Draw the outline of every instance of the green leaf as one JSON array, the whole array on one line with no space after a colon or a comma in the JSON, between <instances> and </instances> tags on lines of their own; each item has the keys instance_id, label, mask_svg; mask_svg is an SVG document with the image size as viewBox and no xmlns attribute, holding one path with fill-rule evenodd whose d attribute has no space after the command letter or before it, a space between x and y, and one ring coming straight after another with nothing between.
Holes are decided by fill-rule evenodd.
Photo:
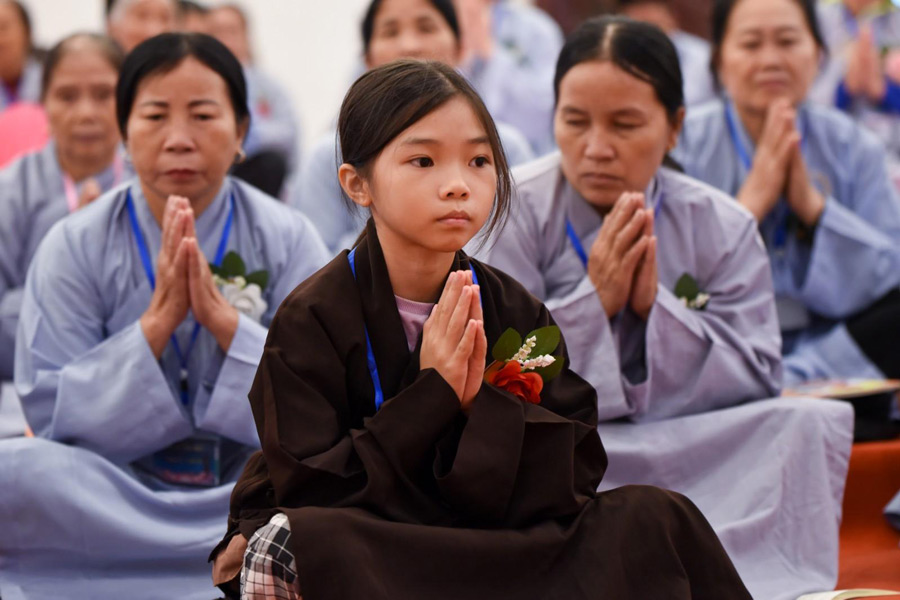
<instances>
[{"instance_id":1,"label":"green leaf","mask_svg":"<svg viewBox=\"0 0 900 600\"><path fill-rule=\"evenodd\" d=\"M690 301L694 300L700 292L700 289L695 279L690 274L686 273L680 277L675 286L674 291L675 296L679 298L684 298Z\"/></svg>"},{"instance_id":2,"label":"green leaf","mask_svg":"<svg viewBox=\"0 0 900 600\"><path fill-rule=\"evenodd\" d=\"M226 255L223 260L221 267L227 277L245 276L246 272L246 267L244 262L240 255L233 251L229 251Z\"/></svg>"},{"instance_id":3,"label":"green leaf","mask_svg":"<svg viewBox=\"0 0 900 600\"><path fill-rule=\"evenodd\" d=\"M209 267L213 275L215 275L220 277L225 278L224 271L219 267L212 263L209 263Z\"/></svg>"},{"instance_id":4,"label":"green leaf","mask_svg":"<svg viewBox=\"0 0 900 600\"><path fill-rule=\"evenodd\" d=\"M561 335L559 327L552 325L534 330L526 336L526 340L532 337L537 337L536 344L528 357L535 358L542 355L552 354L558 347L561 339Z\"/></svg>"},{"instance_id":5,"label":"green leaf","mask_svg":"<svg viewBox=\"0 0 900 600\"><path fill-rule=\"evenodd\" d=\"M269 272L265 270L260 270L252 273L246 276L246 280L248 285L255 284L259 286L261 290L265 290L268 284L269 278Z\"/></svg>"},{"instance_id":6,"label":"green leaf","mask_svg":"<svg viewBox=\"0 0 900 600\"><path fill-rule=\"evenodd\" d=\"M549 366L535 369L535 372L539 374L543 380L545 384L559 375L563 369L564 365L564 355L554 355L555 362Z\"/></svg>"},{"instance_id":7,"label":"green leaf","mask_svg":"<svg viewBox=\"0 0 900 600\"><path fill-rule=\"evenodd\" d=\"M501 336L495 344L492 350L492 355L495 361L508 361L515 355L523 343L521 336L513 329L509 327Z\"/></svg>"}]
</instances>

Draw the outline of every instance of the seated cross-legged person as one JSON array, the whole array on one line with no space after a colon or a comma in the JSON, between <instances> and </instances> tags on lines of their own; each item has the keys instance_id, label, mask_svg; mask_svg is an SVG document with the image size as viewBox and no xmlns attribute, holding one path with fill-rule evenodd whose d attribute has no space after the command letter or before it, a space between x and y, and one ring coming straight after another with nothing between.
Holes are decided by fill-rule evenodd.
<instances>
[{"instance_id":1,"label":"seated cross-legged person","mask_svg":"<svg viewBox=\"0 0 900 600\"><path fill-rule=\"evenodd\" d=\"M675 146L685 110L677 51L657 27L617 16L588 21L567 39L557 65L555 133L560 152L515 170L518 200L509 226L483 246L483 259L515 277L546 303L567 338L574 370L595 386L599 397L600 431L611 462L603 487L641 482L677 490L694 500L716 530L755 598L792 599L803 592L827 589L835 583L840 506L852 432L851 407L832 401L762 399L778 395L781 381L780 340L768 260L751 215L725 194L665 166L665 154Z\"/></svg>"},{"instance_id":2,"label":"seated cross-legged person","mask_svg":"<svg viewBox=\"0 0 900 600\"><path fill-rule=\"evenodd\" d=\"M876 137L835 109L804 102L822 56L814 0L719 0L714 6L713 42L719 79L729 98L693 110L688 117L675 156L689 174L731 195L753 214L769 254L783 340L785 387L816 379L857 377L900 378L900 292L900 201L887 173L885 151Z\"/></svg>"},{"instance_id":3,"label":"seated cross-legged person","mask_svg":"<svg viewBox=\"0 0 900 600\"><path fill-rule=\"evenodd\" d=\"M679 494L647 486L631 486L603 493L595 491L608 463L596 428L597 394L569 368L566 346L546 307L512 278L470 258L461 249L480 229L500 227L510 204L511 178L495 126L481 99L463 77L443 63L407 60L392 63L363 74L345 97L339 121L342 151L341 185L353 202L372 214L359 244L341 254L292 293L276 314L250 397L262 445L235 487L229 533L215 553L217 579L233 590L239 572L243 599L303 597L307 600L426 598L436 600L504 598L521 600L621 598L742 599L750 597L710 526L692 503Z\"/></svg>"},{"instance_id":4,"label":"seated cross-legged person","mask_svg":"<svg viewBox=\"0 0 900 600\"><path fill-rule=\"evenodd\" d=\"M25 156L0 171L0 313L0 380L12 380L15 336L27 270L41 240L55 223L123 181L129 173L119 149L120 136L116 125L115 92L119 69L124 59L120 49L106 37L89 34L76 34L63 40L49 52L45 64L42 102L49 120L53 140L41 150Z\"/></svg>"},{"instance_id":5,"label":"seated cross-legged person","mask_svg":"<svg viewBox=\"0 0 900 600\"><path fill-rule=\"evenodd\" d=\"M367 68L374 68L402 58L438 60L450 65L457 65L460 59L460 33L455 10L451 0L371 0L362 25L362 39ZM336 147L336 132L332 131L321 138L314 146L305 161L295 187L290 195L289 202L309 217L318 229L328 247L334 252L351 247L364 226L364 220L346 209L337 174L340 149ZM516 128L498 122L498 129L509 160L513 165L526 162L534 156L527 140Z\"/></svg>"},{"instance_id":6,"label":"seated cross-legged person","mask_svg":"<svg viewBox=\"0 0 900 600\"><path fill-rule=\"evenodd\" d=\"M127 58L116 90L118 124L138 178L113 190L54 226L39 247L26 282L16 346L16 388L36 438L0 441L0 589L31 598L210 598L212 590L205 558L223 532L229 494L247 456L259 445L247 396L275 309L294 287L325 263L326 249L312 226L302 216L255 189L225 176L240 151L249 120L241 65L217 40L199 34L164 34L142 43Z\"/></svg>"}]
</instances>

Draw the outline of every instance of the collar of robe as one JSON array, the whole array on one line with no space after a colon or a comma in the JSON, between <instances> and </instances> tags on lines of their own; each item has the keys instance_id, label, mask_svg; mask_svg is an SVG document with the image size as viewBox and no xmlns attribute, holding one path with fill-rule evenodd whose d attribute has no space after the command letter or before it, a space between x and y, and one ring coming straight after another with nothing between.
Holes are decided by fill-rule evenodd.
<instances>
[{"instance_id":1,"label":"collar of robe","mask_svg":"<svg viewBox=\"0 0 900 600\"><path fill-rule=\"evenodd\" d=\"M409 350L381 246L373 220L370 217L363 235L355 248L354 262L355 268L355 284L360 295L365 330L368 334L385 401L391 398L414 381L419 372L419 355L422 338L421 333L413 353ZM488 348L492 347L501 334L500 323L495 305L491 295L488 276L482 267L461 250L456 253L453 264L447 274L453 271L474 269L479 280ZM350 264L345 255L344 260L349 275L353 278ZM362 351L366 352L364 331L361 331ZM373 394L373 413L375 407Z\"/></svg>"}]
</instances>

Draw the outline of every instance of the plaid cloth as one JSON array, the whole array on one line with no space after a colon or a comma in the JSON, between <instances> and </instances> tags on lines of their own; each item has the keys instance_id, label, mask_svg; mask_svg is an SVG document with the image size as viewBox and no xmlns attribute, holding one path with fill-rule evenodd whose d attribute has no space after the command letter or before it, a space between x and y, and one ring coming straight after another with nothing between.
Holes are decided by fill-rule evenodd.
<instances>
[{"instance_id":1,"label":"plaid cloth","mask_svg":"<svg viewBox=\"0 0 900 600\"><path fill-rule=\"evenodd\" d=\"M240 578L242 600L301 600L299 584L294 557L288 548L291 535L288 519L282 512L272 518L267 525L256 531L249 541Z\"/></svg>"}]
</instances>

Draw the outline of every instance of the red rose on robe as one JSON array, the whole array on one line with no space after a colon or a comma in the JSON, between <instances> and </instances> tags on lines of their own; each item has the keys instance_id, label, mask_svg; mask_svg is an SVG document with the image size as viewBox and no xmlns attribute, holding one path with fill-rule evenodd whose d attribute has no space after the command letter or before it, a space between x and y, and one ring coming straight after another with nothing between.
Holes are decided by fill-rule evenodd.
<instances>
[{"instance_id":1,"label":"red rose on robe","mask_svg":"<svg viewBox=\"0 0 900 600\"><path fill-rule=\"evenodd\" d=\"M541 402L540 393L543 387L543 380L540 375L534 372L522 373L520 364L514 360L508 362L497 370L489 369L485 376L486 382L511 393L526 402L537 404Z\"/></svg>"}]
</instances>

